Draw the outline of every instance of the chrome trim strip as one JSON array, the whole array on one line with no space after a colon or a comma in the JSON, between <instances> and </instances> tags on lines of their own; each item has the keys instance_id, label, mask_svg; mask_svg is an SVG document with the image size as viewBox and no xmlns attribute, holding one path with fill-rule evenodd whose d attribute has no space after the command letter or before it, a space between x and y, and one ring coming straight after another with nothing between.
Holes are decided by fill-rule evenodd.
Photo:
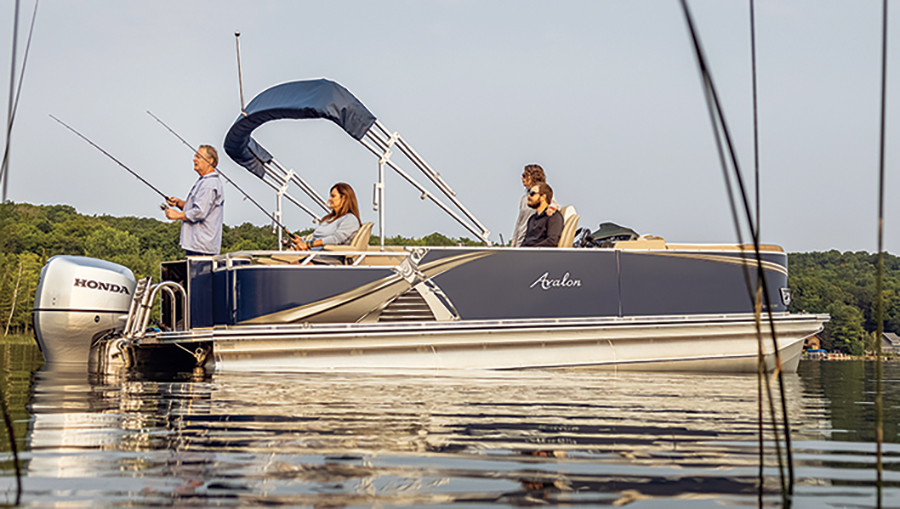
<instances>
[{"instance_id":1,"label":"chrome trim strip","mask_svg":"<svg viewBox=\"0 0 900 509\"><path fill-rule=\"evenodd\" d=\"M129 310L103 310L81 309L66 309L56 308L52 309L40 308L32 309L32 312L66 312L73 313L71 312L86 313L110 313L127 314Z\"/></svg>"},{"instance_id":2,"label":"chrome trim strip","mask_svg":"<svg viewBox=\"0 0 900 509\"><path fill-rule=\"evenodd\" d=\"M376 335L406 333L416 335L435 333L453 333L506 332L519 330L531 332L546 329L552 330L605 327L632 327L651 326L661 328L676 326L707 325L735 325L751 323L755 324L755 316L751 313L726 315L687 315L628 317L494 320L468 320L439 322L425 321L414 322L334 323L318 323L218 326L209 329L189 331L168 331L146 336L145 341L151 338L160 343L172 341L208 341L214 338L232 341L254 341L250 336L265 337L301 335L310 339L331 335ZM776 325L828 320L828 315L773 313ZM768 337L768 330L763 331Z\"/></svg>"}]
</instances>

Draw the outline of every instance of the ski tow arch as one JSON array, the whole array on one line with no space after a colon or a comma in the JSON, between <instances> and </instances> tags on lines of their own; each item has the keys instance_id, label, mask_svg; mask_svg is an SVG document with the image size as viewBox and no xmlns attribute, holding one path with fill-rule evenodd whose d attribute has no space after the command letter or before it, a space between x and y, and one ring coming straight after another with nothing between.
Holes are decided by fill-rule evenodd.
<instances>
[{"instance_id":1,"label":"ski tow arch","mask_svg":"<svg viewBox=\"0 0 900 509\"><path fill-rule=\"evenodd\" d=\"M226 135L223 146L226 153L236 162L261 178L265 175L264 165L273 159L271 155L251 137L252 132L261 125L272 120L287 119L311 119L320 118L330 120L335 123L356 140L361 140L377 119L360 101L341 85L326 79L319 79L284 83L270 88L257 95L247 106L244 113L234 122Z\"/></svg>"}]
</instances>

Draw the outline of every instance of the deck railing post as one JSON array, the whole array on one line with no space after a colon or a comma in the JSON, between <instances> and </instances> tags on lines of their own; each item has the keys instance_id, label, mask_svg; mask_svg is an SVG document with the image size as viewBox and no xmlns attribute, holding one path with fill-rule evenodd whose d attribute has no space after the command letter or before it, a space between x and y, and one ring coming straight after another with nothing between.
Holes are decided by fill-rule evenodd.
<instances>
[{"instance_id":1,"label":"deck railing post","mask_svg":"<svg viewBox=\"0 0 900 509\"><path fill-rule=\"evenodd\" d=\"M384 201L385 183L384 179L385 173L384 169L385 165L381 159L378 164L379 170L379 180L376 185L377 199L377 206L379 217L379 226L380 248L383 252L385 248L385 218Z\"/></svg>"}]
</instances>

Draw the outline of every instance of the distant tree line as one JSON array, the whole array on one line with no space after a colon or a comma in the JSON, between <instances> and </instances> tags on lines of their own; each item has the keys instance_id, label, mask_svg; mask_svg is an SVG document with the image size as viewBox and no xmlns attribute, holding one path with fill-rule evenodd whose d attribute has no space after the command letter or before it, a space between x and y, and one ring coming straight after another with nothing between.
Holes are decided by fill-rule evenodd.
<instances>
[{"instance_id":1,"label":"distant tree line","mask_svg":"<svg viewBox=\"0 0 900 509\"><path fill-rule=\"evenodd\" d=\"M831 320L826 326L822 336L824 348L857 355L875 349L877 320L876 311L876 283L877 255L864 252L840 252L834 250L826 252L798 253L789 254L789 285L794 294L789 309L793 312L802 311L831 314ZM884 301L884 331L897 333L900 329L900 258L886 253L884 265L883 297Z\"/></svg>"},{"instance_id":2,"label":"distant tree line","mask_svg":"<svg viewBox=\"0 0 900 509\"><path fill-rule=\"evenodd\" d=\"M179 259L184 255L179 243L180 222L135 217L93 216L79 214L74 207L67 205L35 205L24 203L7 202L0 205L0 337L8 333L27 333L31 327L31 310L41 268L50 257L57 255L77 255L99 258L123 265L132 270L136 278L150 276L157 282L160 262ZM236 227L224 226L222 252L277 249L277 235L271 226L256 226L249 222ZM397 236L384 239L387 245L479 245L479 243L465 238L453 239L437 233L416 239ZM372 236L369 243L376 246L380 239ZM295 232L301 234L311 233L312 229Z\"/></svg>"}]
</instances>

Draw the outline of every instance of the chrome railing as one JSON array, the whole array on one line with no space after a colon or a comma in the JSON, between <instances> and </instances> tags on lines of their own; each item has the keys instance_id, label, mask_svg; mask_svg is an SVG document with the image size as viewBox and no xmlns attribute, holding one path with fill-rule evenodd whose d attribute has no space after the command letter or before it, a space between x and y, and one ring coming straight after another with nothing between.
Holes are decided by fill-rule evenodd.
<instances>
[{"instance_id":1,"label":"chrome railing","mask_svg":"<svg viewBox=\"0 0 900 509\"><path fill-rule=\"evenodd\" d=\"M149 276L140 280L135 289L134 296L131 303L122 336L127 339L138 339L144 336L148 327L152 309L156 297L162 290L169 298L169 321L175 330L179 329L177 325L177 303L176 294L180 294L181 298L183 319L181 330L188 330L190 326L190 319L188 302L186 292L180 284L172 281L166 281L153 285ZM161 315L167 311L161 307L160 311Z\"/></svg>"}]
</instances>

